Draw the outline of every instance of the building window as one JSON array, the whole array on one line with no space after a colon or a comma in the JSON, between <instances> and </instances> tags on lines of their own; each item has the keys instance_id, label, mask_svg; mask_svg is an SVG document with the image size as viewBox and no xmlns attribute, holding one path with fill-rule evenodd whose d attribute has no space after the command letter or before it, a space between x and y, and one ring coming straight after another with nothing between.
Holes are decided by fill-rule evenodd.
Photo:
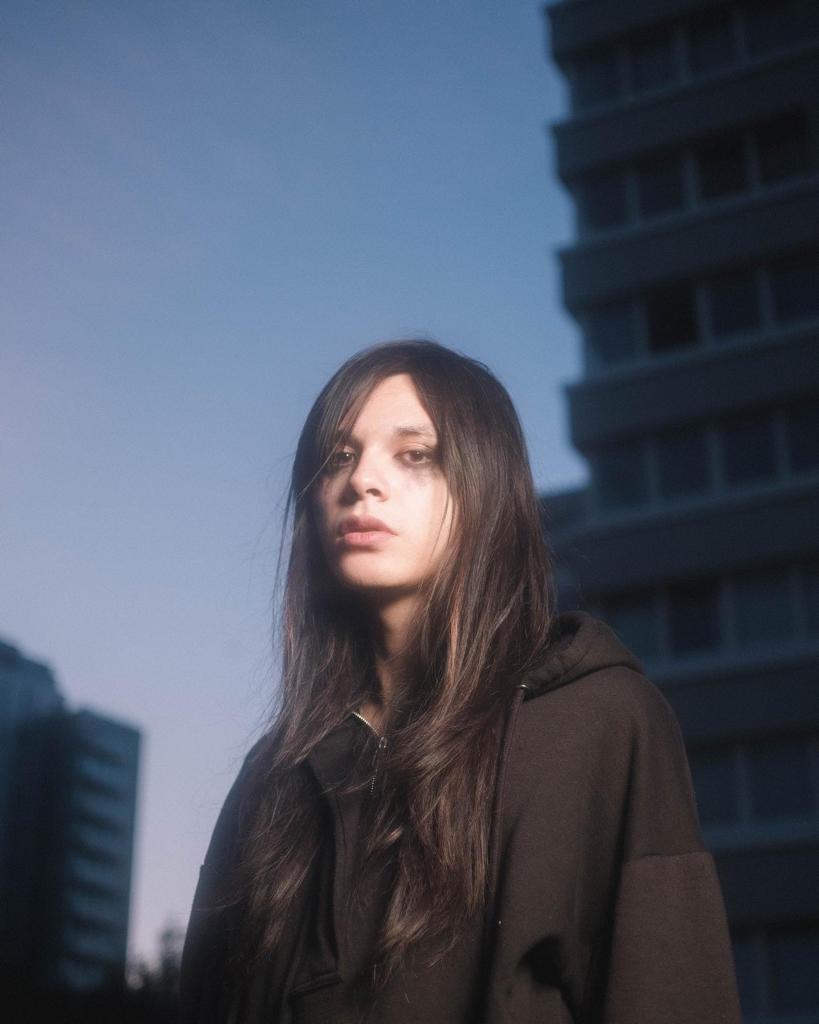
<instances>
[{"instance_id":1,"label":"building window","mask_svg":"<svg viewBox=\"0 0 819 1024\"><path fill-rule=\"evenodd\" d=\"M655 290L647 295L645 304L647 321L648 347L653 352L662 352L691 346L697 343L698 339L693 290L690 283L668 286Z\"/></svg>"},{"instance_id":2,"label":"building window","mask_svg":"<svg viewBox=\"0 0 819 1024\"><path fill-rule=\"evenodd\" d=\"M797 927L772 929L769 940L772 998L773 1009L783 1013L801 1013L819 1010L819 973L816 966L819 962L819 925L814 923Z\"/></svg>"},{"instance_id":3,"label":"building window","mask_svg":"<svg viewBox=\"0 0 819 1024\"><path fill-rule=\"evenodd\" d=\"M571 76L573 105L580 109L618 100L622 92L618 63L617 49L612 48L590 52L575 59Z\"/></svg>"},{"instance_id":4,"label":"building window","mask_svg":"<svg viewBox=\"0 0 819 1024\"><path fill-rule=\"evenodd\" d=\"M805 39L815 36L817 31L817 21L816 10L810 10L816 3L807 4L802 0L747 0L744 9L748 50L751 56L760 56L798 44Z\"/></svg>"},{"instance_id":5,"label":"building window","mask_svg":"<svg viewBox=\"0 0 819 1024\"><path fill-rule=\"evenodd\" d=\"M794 255L772 265L770 269L770 276L774 305L774 315L778 321L787 322L805 317L819 315L819 255L814 250Z\"/></svg>"},{"instance_id":6,"label":"building window","mask_svg":"<svg viewBox=\"0 0 819 1024\"><path fill-rule=\"evenodd\" d=\"M804 113L800 111L793 111L770 120L758 126L755 135L758 153L760 176L763 183L770 184L792 177L806 174L810 167L807 131Z\"/></svg>"},{"instance_id":7,"label":"building window","mask_svg":"<svg viewBox=\"0 0 819 1024\"><path fill-rule=\"evenodd\" d=\"M731 271L711 279L707 286L711 333L715 338L720 339L756 329L761 324L761 311L755 273L753 269L741 269Z\"/></svg>"},{"instance_id":8,"label":"building window","mask_svg":"<svg viewBox=\"0 0 819 1024\"><path fill-rule=\"evenodd\" d=\"M736 755L733 747L693 749L689 755L689 762L696 794L697 806L700 821L703 825L736 821L739 817L739 795L736 766Z\"/></svg>"},{"instance_id":9,"label":"building window","mask_svg":"<svg viewBox=\"0 0 819 1024\"><path fill-rule=\"evenodd\" d=\"M637 164L638 201L640 216L650 217L681 208L685 204L682 157L678 151L657 154Z\"/></svg>"},{"instance_id":10,"label":"building window","mask_svg":"<svg viewBox=\"0 0 819 1024\"><path fill-rule=\"evenodd\" d=\"M805 628L810 635L819 635L819 560L813 560L805 563L801 569L802 602Z\"/></svg>"},{"instance_id":11,"label":"building window","mask_svg":"<svg viewBox=\"0 0 819 1024\"><path fill-rule=\"evenodd\" d=\"M705 431L700 427L687 426L658 434L656 438L656 445L659 476L659 490L662 497L673 498L685 495L706 493L709 487L708 456Z\"/></svg>"},{"instance_id":12,"label":"building window","mask_svg":"<svg viewBox=\"0 0 819 1024\"><path fill-rule=\"evenodd\" d=\"M716 580L706 579L674 584L668 589L668 613L669 645L672 655L684 656L714 650L720 646L720 634L718 588Z\"/></svg>"},{"instance_id":13,"label":"building window","mask_svg":"<svg viewBox=\"0 0 819 1024\"><path fill-rule=\"evenodd\" d=\"M770 412L755 412L735 416L724 420L721 425L722 457L723 480L730 485L772 478L776 475L776 463L775 442L772 416Z\"/></svg>"},{"instance_id":14,"label":"building window","mask_svg":"<svg viewBox=\"0 0 819 1024\"><path fill-rule=\"evenodd\" d=\"M594 460L595 469L594 476L595 486L599 507L606 509L626 508L644 504L647 500L647 477L644 457L643 444L630 442L613 446L599 450Z\"/></svg>"},{"instance_id":15,"label":"building window","mask_svg":"<svg viewBox=\"0 0 819 1024\"><path fill-rule=\"evenodd\" d=\"M694 75L717 71L731 66L736 61L736 43L730 9L723 7L705 13L691 20L688 24L688 66L690 73Z\"/></svg>"},{"instance_id":16,"label":"building window","mask_svg":"<svg viewBox=\"0 0 819 1024\"><path fill-rule=\"evenodd\" d=\"M624 172L622 168L616 168L584 178L579 184L581 216L584 227L591 229L603 229L623 223L627 220L627 203Z\"/></svg>"},{"instance_id":17,"label":"building window","mask_svg":"<svg viewBox=\"0 0 819 1024\"><path fill-rule=\"evenodd\" d=\"M708 200L716 199L745 190L748 186L748 176L742 134L734 134L725 138L709 139L698 146L696 153L701 198Z\"/></svg>"},{"instance_id":18,"label":"building window","mask_svg":"<svg viewBox=\"0 0 819 1024\"><path fill-rule=\"evenodd\" d=\"M585 340L598 363L608 365L632 358L636 353L636 335L633 303L629 301L618 301L596 307L588 311L585 320Z\"/></svg>"},{"instance_id":19,"label":"building window","mask_svg":"<svg viewBox=\"0 0 819 1024\"><path fill-rule=\"evenodd\" d=\"M786 408L784 417L786 432L789 468L792 473L799 473L819 470L819 393L806 400L801 401Z\"/></svg>"},{"instance_id":20,"label":"building window","mask_svg":"<svg viewBox=\"0 0 819 1024\"><path fill-rule=\"evenodd\" d=\"M605 602L604 617L626 645L640 658L656 658L659 654L659 630L656 598L653 590L643 590L636 592L619 594Z\"/></svg>"},{"instance_id":21,"label":"building window","mask_svg":"<svg viewBox=\"0 0 819 1024\"><path fill-rule=\"evenodd\" d=\"M777 568L739 574L732 579L733 603L736 642L742 647L762 645L793 639L795 625L787 570Z\"/></svg>"},{"instance_id":22,"label":"building window","mask_svg":"<svg viewBox=\"0 0 819 1024\"><path fill-rule=\"evenodd\" d=\"M745 928L732 934L733 951L743 1015L750 1020L769 1020L784 1021L782 1014L788 1014L787 1020L802 1021L815 1019L814 1013L819 1007L819 972L815 971L819 959L819 922L807 921L793 924Z\"/></svg>"},{"instance_id":23,"label":"building window","mask_svg":"<svg viewBox=\"0 0 819 1024\"><path fill-rule=\"evenodd\" d=\"M760 969L761 946L752 930L743 930L732 935L732 946L742 1013L747 1016L759 1013L763 1004L760 987L760 981L764 971Z\"/></svg>"},{"instance_id":24,"label":"building window","mask_svg":"<svg viewBox=\"0 0 819 1024\"><path fill-rule=\"evenodd\" d=\"M815 809L811 783L811 760L810 737L802 736L760 740L748 748L747 765L753 818L764 819L810 815Z\"/></svg>"},{"instance_id":25,"label":"building window","mask_svg":"<svg viewBox=\"0 0 819 1024\"><path fill-rule=\"evenodd\" d=\"M670 27L665 27L659 30L641 34L633 39L630 46L631 68L631 79L633 91L639 93L664 86L676 80L676 66L673 35Z\"/></svg>"}]
</instances>

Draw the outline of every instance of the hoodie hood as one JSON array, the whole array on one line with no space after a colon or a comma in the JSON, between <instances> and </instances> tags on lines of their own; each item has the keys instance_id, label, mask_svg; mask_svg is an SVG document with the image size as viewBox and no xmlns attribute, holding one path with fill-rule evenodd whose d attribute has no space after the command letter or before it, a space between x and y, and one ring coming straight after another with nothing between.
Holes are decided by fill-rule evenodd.
<instances>
[{"instance_id":1,"label":"hoodie hood","mask_svg":"<svg viewBox=\"0 0 819 1024\"><path fill-rule=\"evenodd\" d=\"M623 666L644 673L644 666L607 623L584 611L574 610L559 614L555 620L553 633L554 639L542 662L525 674L521 684L528 692L525 699L540 695L568 684L599 670Z\"/></svg>"}]
</instances>

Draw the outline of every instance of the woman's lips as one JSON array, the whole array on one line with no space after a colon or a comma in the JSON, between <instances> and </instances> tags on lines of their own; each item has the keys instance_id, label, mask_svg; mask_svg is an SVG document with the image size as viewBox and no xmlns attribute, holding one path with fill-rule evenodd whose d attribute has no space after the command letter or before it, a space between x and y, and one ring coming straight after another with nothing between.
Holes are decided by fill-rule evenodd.
<instances>
[{"instance_id":1,"label":"woman's lips","mask_svg":"<svg viewBox=\"0 0 819 1024\"><path fill-rule=\"evenodd\" d=\"M343 534L337 538L339 544L352 547L367 547L377 545L384 542L395 535L390 532L385 530L370 530L366 531L350 531Z\"/></svg>"}]
</instances>

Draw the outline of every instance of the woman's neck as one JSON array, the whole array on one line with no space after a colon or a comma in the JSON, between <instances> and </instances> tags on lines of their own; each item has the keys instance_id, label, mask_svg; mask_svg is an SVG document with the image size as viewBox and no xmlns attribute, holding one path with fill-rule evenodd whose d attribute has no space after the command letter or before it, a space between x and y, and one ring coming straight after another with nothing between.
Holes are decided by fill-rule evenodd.
<instances>
[{"instance_id":1,"label":"woman's neck","mask_svg":"<svg viewBox=\"0 0 819 1024\"><path fill-rule=\"evenodd\" d=\"M378 696L368 699L365 705L381 721L387 713L391 698L399 687L401 678L407 670L410 659L409 651L412 630L418 610L418 594L412 594L379 606L372 609L372 632L375 668L378 684Z\"/></svg>"}]
</instances>

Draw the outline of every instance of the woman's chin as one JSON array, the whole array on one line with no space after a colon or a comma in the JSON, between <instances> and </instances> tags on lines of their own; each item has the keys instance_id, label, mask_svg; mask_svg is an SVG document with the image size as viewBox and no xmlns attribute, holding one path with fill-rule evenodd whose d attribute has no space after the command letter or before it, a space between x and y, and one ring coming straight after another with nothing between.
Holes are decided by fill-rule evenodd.
<instances>
[{"instance_id":1,"label":"woman's chin","mask_svg":"<svg viewBox=\"0 0 819 1024\"><path fill-rule=\"evenodd\" d=\"M340 578L343 585L355 591L365 598L376 602L386 600L391 600L418 592L418 583L414 580L409 580L404 577L385 573L345 573Z\"/></svg>"}]
</instances>

